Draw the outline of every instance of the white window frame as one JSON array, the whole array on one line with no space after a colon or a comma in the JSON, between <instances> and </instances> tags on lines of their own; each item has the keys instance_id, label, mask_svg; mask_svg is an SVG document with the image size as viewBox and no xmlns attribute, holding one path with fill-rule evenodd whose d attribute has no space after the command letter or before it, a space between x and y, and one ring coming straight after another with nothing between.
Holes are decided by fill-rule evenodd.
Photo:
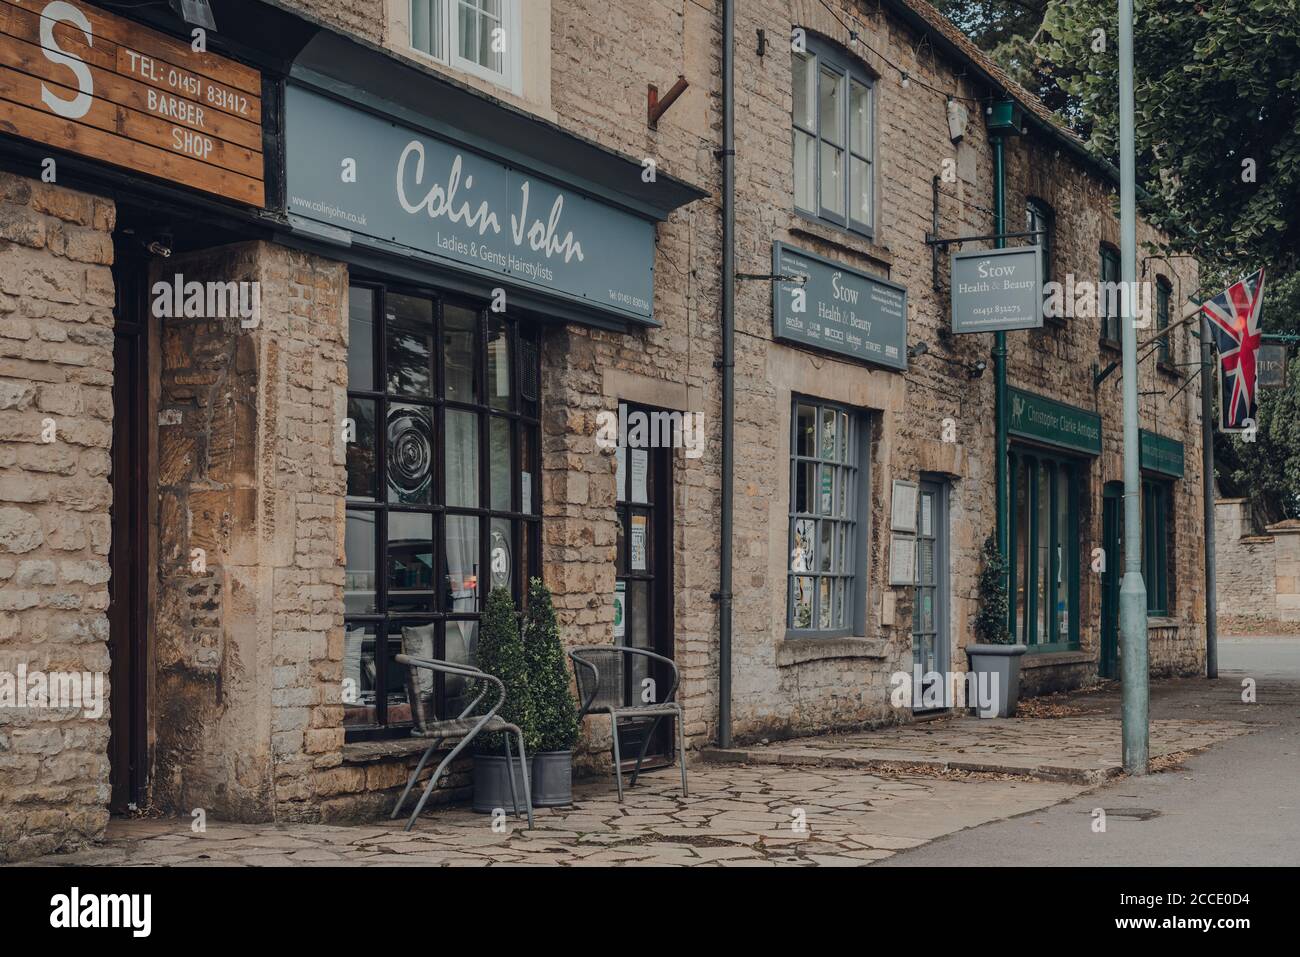
<instances>
[{"instance_id":1,"label":"white window frame","mask_svg":"<svg viewBox=\"0 0 1300 957\"><path fill-rule=\"evenodd\" d=\"M440 9L445 50L442 55L414 46L415 0L407 0L408 28L407 46L418 56L440 63L503 88L516 95L520 94L522 73L521 56L522 49L521 0L500 0L502 13L501 22L506 32L506 48L502 55L502 71L499 73L459 55L459 7L462 0L428 0Z\"/></svg>"}]
</instances>

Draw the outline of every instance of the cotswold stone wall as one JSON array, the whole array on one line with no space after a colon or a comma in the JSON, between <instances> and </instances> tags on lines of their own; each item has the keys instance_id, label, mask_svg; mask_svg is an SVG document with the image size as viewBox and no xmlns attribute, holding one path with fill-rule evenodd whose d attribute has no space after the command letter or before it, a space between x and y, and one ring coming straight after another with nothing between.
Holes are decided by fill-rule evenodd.
<instances>
[{"instance_id":1,"label":"cotswold stone wall","mask_svg":"<svg viewBox=\"0 0 1300 957\"><path fill-rule=\"evenodd\" d=\"M101 836L108 819L108 630L113 359L112 202L7 173L0 173L0 699L21 664L30 672L93 672L103 677L103 715L88 717L82 709L17 708L0 701L0 860L22 858L76 846Z\"/></svg>"},{"instance_id":2,"label":"cotswold stone wall","mask_svg":"<svg viewBox=\"0 0 1300 957\"><path fill-rule=\"evenodd\" d=\"M1222 618L1247 618L1300 623L1300 521L1290 520L1268 526L1260 533L1245 499L1221 499L1216 502L1216 593L1218 614Z\"/></svg>"},{"instance_id":3,"label":"cotswold stone wall","mask_svg":"<svg viewBox=\"0 0 1300 957\"><path fill-rule=\"evenodd\" d=\"M161 325L162 383L159 411L160 581L156 630L157 664L155 801L162 807L184 813L199 806L218 816L246 820L319 815L321 801L337 793L341 752L343 449L340 430L346 408L346 267L264 243L246 243L170 260L164 278L180 272L187 281L259 281L262 311L256 328L242 328L238 319L163 319Z\"/></svg>"}]
</instances>

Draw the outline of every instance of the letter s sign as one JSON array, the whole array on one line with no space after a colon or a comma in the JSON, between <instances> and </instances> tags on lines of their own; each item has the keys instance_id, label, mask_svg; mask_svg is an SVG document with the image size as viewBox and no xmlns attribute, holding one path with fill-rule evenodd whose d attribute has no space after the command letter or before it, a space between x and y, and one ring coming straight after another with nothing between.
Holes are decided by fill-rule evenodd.
<instances>
[{"instance_id":1,"label":"letter s sign","mask_svg":"<svg viewBox=\"0 0 1300 957\"><path fill-rule=\"evenodd\" d=\"M57 21L67 21L81 29L88 45L94 45L90 23L82 11L64 0L55 0L45 7L41 15L40 34L41 46L46 57L53 63L67 66L75 75L79 92L70 100L63 100L55 96L46 85L42 82L42 100L48 108L58 115L68 119L79 119L89 111L93 101L93 78L87 65L78 57L62 51L52 32Z\"/></svg>"}]
</instances>

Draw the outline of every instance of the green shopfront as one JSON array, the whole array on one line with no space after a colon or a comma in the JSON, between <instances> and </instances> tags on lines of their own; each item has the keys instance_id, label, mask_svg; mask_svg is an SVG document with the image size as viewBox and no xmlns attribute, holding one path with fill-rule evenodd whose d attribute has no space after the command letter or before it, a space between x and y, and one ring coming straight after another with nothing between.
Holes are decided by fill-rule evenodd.
<instances>
[{"instance_id":1,"label":"green shopfront","mask_svg":"<svg viewBox=\"0 0 1300 957\"><path fill-rule=\"evenodd\" d=\"M1010 390L1009 453L1011 540L1009 626L1016 640L1027 645L1031 653L1077 651L1080 647L1080 580L1085 542L1080 539L1081 515L1089 500L1091 464L1101 451L1101 418L1095 413L1014 388Z\"/></svg>"}]
</instances>

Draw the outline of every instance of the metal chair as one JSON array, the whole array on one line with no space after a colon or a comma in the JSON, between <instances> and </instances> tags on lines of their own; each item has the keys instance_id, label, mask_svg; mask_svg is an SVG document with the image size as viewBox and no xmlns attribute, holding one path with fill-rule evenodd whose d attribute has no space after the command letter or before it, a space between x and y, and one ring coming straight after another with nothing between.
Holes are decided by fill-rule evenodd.
<instances>
[{"instance_id":1,"label":"metal chair","mask_svg":"<svg viewBox=\"0 0 1300 957\"><path fill-rule=\"evenodd\" d=\"M670 658L639 648L609 645L578 648L568 653L573 662L581 704L578 718L580 722L588 714L609 714L611 722L614 771L620 804L624 800L618 729L619 719L650 717L654 719L642 745L629 786L634 786L649 744L661 719L676 716L679 758L683 796L687 796L687 775L685 761L684 714L680 704L672 700L679 683L679 674L676 664ZM629 655L637 655L667 665L672 671L672 684L662 702L642 705L626 705L624 686L626 661Z\"/></svg>"},{"instance_id":2,"label":"metal chair","mask_svg":"<svg viewBox=\"0 0 1300 957\"><path fill-rule=\"evenodd\" d=\"M514 735L518 742L520 767L528 825L533 828L533 818L527 761L522 733L518 727L495 716L506 700L505 688L500 679L471 666L441 660L421 658L400 654L395 657L396 662L411 668L412 688L419 688L418 668L477 680L481 686L479 692L456 719L428 720L418 694L412 694L411 706L414 725L411 736L431 739L431 743L422 755L390 817L396 818L423 768L433 753L444 741L459 738L457 744L444 758L430 778L404 830L411 830L443 772L463 749L480 733L504 733L508 769L512 760L510 735ZM498 692L497 700L483 715L470 715L487 693L489 684L495 685ZM514 773L509 775L512 802L517 815L519 803L515 788Z\"/></svg>"}]
</instances>

